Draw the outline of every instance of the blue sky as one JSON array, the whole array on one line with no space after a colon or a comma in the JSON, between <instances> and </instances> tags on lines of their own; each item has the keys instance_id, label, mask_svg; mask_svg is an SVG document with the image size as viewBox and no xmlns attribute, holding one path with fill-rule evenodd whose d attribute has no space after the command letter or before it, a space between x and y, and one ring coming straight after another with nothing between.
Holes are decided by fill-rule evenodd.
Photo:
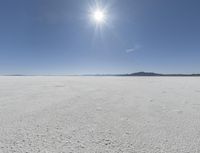
<instances>
[{"instance_id":1,"label":"blue sky","mask_svg":"<svg viewBox=\"0 0 200 153\"><path fill-rule=\"evenodd\" d=\"M151 71L163 73L200 73L200 0L103 0L99 1L95 0L0 0L0 74L74 74L117 73L128 73L140 71ZM94 3L99 3L101 7L106 8L106 22L97 27L91 20L89 9L95 7Z\"/></svg>"}]
</instances>

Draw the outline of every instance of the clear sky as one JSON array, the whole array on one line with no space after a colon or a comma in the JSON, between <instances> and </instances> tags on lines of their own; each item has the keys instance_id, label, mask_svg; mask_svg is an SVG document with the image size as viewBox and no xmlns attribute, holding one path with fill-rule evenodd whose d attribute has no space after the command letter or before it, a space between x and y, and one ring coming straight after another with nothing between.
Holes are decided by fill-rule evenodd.
<instances>
[{"instance_id":1,"label":"clear sky","mask_svg":"<svg viewBox=\"0 0 200 153\"><path fill-rule=\"evenodd\" d=\"M200 73L200 0L103 0L99 1L93 0L0 0L0 74L74 74L117 73L128 73L140 71L150 71L162 73ZM91 18L91 9L95 9L97 4L106 11L105 22L98 25Z\"/></svg>"}]
</instances>

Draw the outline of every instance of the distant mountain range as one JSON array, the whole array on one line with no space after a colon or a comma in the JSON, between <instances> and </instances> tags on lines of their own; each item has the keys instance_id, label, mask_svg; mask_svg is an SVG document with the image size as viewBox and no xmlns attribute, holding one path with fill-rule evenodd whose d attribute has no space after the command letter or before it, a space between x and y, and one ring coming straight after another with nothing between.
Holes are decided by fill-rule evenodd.
<instances>
[{"instance_id":1,"label":"distant mountain range","mask_svg":"<svg viewBox=\"0 0 200 153\"><path fill-rule=\"evenodd\" d=\"M123 74L93 74L77 75L38 75L41 76L161 76L166 77L164 76L179 77L179 76L186 77L191 77L189 76L196 77L200 77L200 74L165 74L150 72L135 72L137 73ZM18 74L14 74L12 75L3 75L6 76L38 76L36 75L24 75Z\"/></svg>"},{"instance_id":2,"label":"distant mountain range","mask_svg":"<svg viewBox=\"0 0 200 153\"><path fill-rule=\"evenodd\" d=\"M83 75L86 76L171 76L176 77L181 76L185 77L189 76L200 77L200 74L165 74L150 72L135 72L137 73L123 74L102 74L88 75Z\"/></svg>"},{"instance_id":3,"label":"distant mountain range","mask_svg":"<svg viewBox=\"0 0 200 153\"><path fill-rule=\"evenodd\" d=\"M125 74L121 76L200 76L200 74L165 74L150 72L136 72L138 73Z\"/></svg>"}]
</instances>

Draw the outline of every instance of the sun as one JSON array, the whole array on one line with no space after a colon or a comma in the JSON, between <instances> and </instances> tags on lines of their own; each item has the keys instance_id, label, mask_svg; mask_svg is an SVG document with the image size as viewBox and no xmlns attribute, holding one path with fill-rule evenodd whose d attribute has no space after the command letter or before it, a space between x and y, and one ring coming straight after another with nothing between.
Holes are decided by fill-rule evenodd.
<instances>
[{"instance_id":1,"label":"sun","mask_svg":"<svg viewBox=\"0 0 200 153\"><path fill-rule=\"evenodd\" d=\"M93 19L94 19L96 23L101 23L105 22L106 16L104 12L104 11L98 9L94 11L92 17L93 15Z\"/></svg>"}]
</instances>

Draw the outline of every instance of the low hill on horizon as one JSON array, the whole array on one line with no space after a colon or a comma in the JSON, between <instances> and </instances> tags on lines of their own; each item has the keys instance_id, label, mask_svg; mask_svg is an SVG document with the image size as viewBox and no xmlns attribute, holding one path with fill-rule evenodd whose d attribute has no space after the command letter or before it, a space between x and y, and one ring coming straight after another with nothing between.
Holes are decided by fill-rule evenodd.
<instances>
[{"instance_id":1,"label":"low hill on horizon","mask_svg":"<svg viewBox=\"0 0 200 153\"><path fill-rule=\"evenodd\" d=\"M137 73L122 74L102 74L88 75L83 75L86 76L175 76L173 77L178 76L200 76L200 74L164 74L160 73L148 72L135 72Z\"/></svg>"},{"instance_id":2,"label":"low hill on horizon","mask_svg":"<svg viewBox=\"0 0 200 153\"><path fill-rule=\"evenodd\" d=\"M91 74L75 75L27 75L19 74L15 74L1 75L4 76L175 76L173 77L183 76L187 77L188 76L195 76L200 77L200 73L192 74L164 74L160 73L148 72L135 72L135 73L119 74Z\"/></svg>"}]
</instances>

